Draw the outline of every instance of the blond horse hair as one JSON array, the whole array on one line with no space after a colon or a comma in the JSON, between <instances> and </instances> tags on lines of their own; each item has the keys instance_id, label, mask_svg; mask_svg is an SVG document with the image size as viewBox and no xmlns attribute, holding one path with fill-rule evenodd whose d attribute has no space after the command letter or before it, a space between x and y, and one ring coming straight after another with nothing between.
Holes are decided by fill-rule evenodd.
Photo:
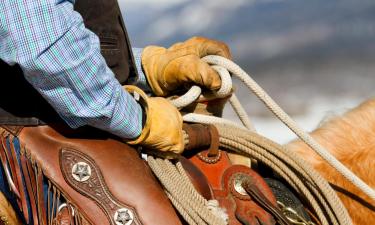
<instances>
[{"instance_id":1,"label":"blond horse hair","mask_svg":"<svg viewBox=\"0 0 375 225\"><path fill-rule=\"evenodd\" d=\"M312 136L322 145L327 149L340 161L373 188L375 187L375 98L363 103L356 108L349 111L343 115L335 117L325 122L318 128L312 132ZM312 164L314 168L322 174L330 183L337 192L343 203L348 210L355 225L375 224L375 203L330 166L304 143L300 141L295 141L288 144L287 147L295 151L306 160Z\"/></svg>"}]
</instances>

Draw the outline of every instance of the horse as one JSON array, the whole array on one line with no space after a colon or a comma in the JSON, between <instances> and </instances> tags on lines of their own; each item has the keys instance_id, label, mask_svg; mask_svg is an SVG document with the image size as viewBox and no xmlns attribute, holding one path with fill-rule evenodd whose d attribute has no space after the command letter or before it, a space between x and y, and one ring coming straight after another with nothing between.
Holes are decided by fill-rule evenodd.
<instances>
[{"instance_id":1,"label":"horse","mask_svg":"<svg viewBox=\"0 0 375 225\"><path fill-rule=\"evenodd\" d=\"M375 175L373 174L375 169L375 98L363 102L357 107L352 109L340 116L336 116L325 121L315 130L310 134L334 156L370 186L375 189ZM359 225L375 223L375 203L367 196L340 174L303 142L294 140L285 146L295 152L310 163L332 186L347 209L352 219L354 224Z\"/></svg>"}]
</instances>

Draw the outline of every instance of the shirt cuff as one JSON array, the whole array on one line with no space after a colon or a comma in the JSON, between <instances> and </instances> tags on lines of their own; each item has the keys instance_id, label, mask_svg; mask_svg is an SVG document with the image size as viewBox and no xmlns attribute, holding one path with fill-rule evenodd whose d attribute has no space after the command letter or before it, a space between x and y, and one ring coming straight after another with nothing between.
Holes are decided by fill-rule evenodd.
<instances>
[{"instance_id":1,"label":"shirt cuff","mask_svg":"<svg viewBox=\"0 0 375 225\"><path fill-rule=\"evenodd\" d=\"M137 70L138 74L138 78L135 82L134 84L146 92L153 92L148 84L147 79L143 71L142 66L142 56L143 48L132 48L132 50L134 57Z\"/></svg>"}]
</instances>

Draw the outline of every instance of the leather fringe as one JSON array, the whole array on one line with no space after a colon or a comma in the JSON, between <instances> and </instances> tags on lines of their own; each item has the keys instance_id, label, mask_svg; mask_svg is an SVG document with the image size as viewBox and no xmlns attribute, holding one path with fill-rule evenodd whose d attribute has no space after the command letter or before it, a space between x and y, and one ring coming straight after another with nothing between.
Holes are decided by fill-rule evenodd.
<instances>
[{"instance_id":1,"label":"leather fringe","mask_svg":"<svg viewBox=\"0 0 375 225\"><path fill-rule=\"evenodd\" d=\"M18 206L22 213L27 224L34 225L58 225L62 224L71 225L87 225L89 224L79 211L62 193L56 185L49 179L45 175L41 166L32 156L25 146L20 143L20 154L17 154L16 147L14 146L16 137L4 129L0 127L0 160L5 172L5 175L12 193L16 196ZM28 202L30 203L30 211L32 215L29 215ZM44 184L48 184L48 188L44 188Z\"/></svg>"}]
</instances>

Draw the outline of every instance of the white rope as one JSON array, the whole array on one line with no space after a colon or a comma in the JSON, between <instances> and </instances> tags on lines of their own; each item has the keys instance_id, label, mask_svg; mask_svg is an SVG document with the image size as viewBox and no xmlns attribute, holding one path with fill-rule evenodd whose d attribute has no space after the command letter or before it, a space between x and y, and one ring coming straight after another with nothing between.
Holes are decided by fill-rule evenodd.
<instances>
[{"instance_id":1,"label":"white rope","mask_svg":"<svg viewBox=\"0 0 375 225\"><path fill-rule=\"evenodd\" d=\"M170 100L171 103L179 109L189 105L197 99L198 99L202 92L201 88L198 86L192 86L187 93L175 99Z\"/></svg>"},{"instance_id":2,"label":"white rope","mask_svg":"<svg viewBox=\"0 0 375 225\"><path fill-rule=\"evenodd\" d=\"M229 60L223 57L217 56L207 56L202 59L206 62L213 65L217 65L221 66L225 68L232 74L240 79L269 109L289 128L302 140L314 150L334 168L340 173L348 180L370 197L371 199L375 201L375 191L363 181L358 177L354 174L333 156L323 147L317 142L306 132L298 126L296 122L291 119L281 108L251 77L236 64ZM188 118L191 120L195 120L194 116ZM227 120L222 122L223 123L228 124Z\"/></svg>"},{"instance_id":3,"label":"white rope","mask_svg":"<svg viewBox=\"0 0 375 225\"><path fill-rule=\"evenodd\" d=\"M219 90L216 93L215 91L215 96L218 98L224 98L231 94L233 85L232 83L232 79L229 72L226 68L216 65L212 65L211 67L215 70L217 71L220 76L222 83L221 81L221 86Z\"/></svg>"},{"instance_id":4,"label":"white rope","mask_svg":"<svg viewBox=\"0 0 375 225\"><path fill-rule=\"evenodd\" d=\"M213 124L220 126L222 131L228 130L229 134L221 133L222 136L230 139L221 138L221 146L234 150L241 150L268 163L274 170L279 172L294 187L303 192L306 198L310 200L312 205L321 220L322 224L327 224L327 220L324 217L323 212L325 211L330 219L329 224L352 224L346 210L338 198L335 192L330 188L325 180L317 175L302 163L298 163L298 157L294 158L285 150L277 151L273 154L260 149L260 153L254 152L261 144L252 143L252 140L246 141L251 136L250 133L255 130L246 112L235 95L233 94L229 101L243 124L243 125L222 118L191 113L187 114L183 116L184 121L196 123ZM232 94L232 81L229 72L238 77L251 91L255 93L276 116L299 137L345 177L356 186L374 200L375 198L374 190L357 177L314 140L311 136L301 129L268 95L251 77L238 66L232 62L224 58L216 56L208 56L202 59L213 65L212 67L220 74L222 81L222 87L216 95L220 99ZM192 201L196 203L200 202L203 203L207 202L196 192L185 190L187 188L192 188L188 181L178 166L169 164L160 160L154 160L149 157L149 164L163 185L172 201L189 224L202 224L202 219L209 224L218 224L224 222L211 214L213 213L206 211L207 204L192 204ZM192 103L198 99L201 94L201 88L195 87L183 96L172 101L179 109ZM288 172L290 167L297 168L296 163L300 165L302 178L300 178L292 172ZM285 154L284 160L290 161L290 165L277 161L281 154ZM182 185L185 192L180 191ZM185 196L187 192L191 196ZM320 210L319 204L321 204L322 210Z\"/></svg>"},{"instance_id":5,"label":"white rope","mask_svg":"<svg viewBox=\"0 0 375 225\"><path fill-rule=\"evenodd\" d=\"M254 126L250 120L250 118L238 99L234 92L229 100L229 101L233 109L245 127L249 129L251 131L255 131L255 127Z\"/></svg>"},{"instance_id":6,"label":"white rope","mask_svg":"<svg viewBox=\"0 0 375 225\"><path fill-rule=\"evenodd\" d=\"M225 218L212 209L212 207L206 199L197 192L181 165L180 163L174 164L168 160L156 159L151 156L148 156L148 164L158 178L172 202L184 218L189 224L206 225L206 224L213 225L224 225L228 224Z\"/></svg>"},{"instance_id":7,"label":"white rope","mask_svg":"<svg viewBox=\"0 0 375 225\"><path fill-rule=\"evenodd\" d=\"M193 113L188 113L183 116L183 120L186 122L196 123L211 124L221 124L238 128L239 129L241 129L245 131L248 129L242 125L229 120L217 117L204 115Z\"/></svg>"},{"instance_id":8,"label":"white rope","mask_svg":"<svg viewBox=\"0 0 375 225\"><path fill-rule=\"evenodd\" d=\"M219 90L214 93L215 97L219 98L223 98L228 96L231 94L232 90L232 79L227 69L220 66L214 65L213 64L212 68L217 71L220 76L222 83L222 84ZM192 87L188 92L181 96L175 99L170 100L173 105L180 109L189 105L196 101L198 99L202 92L201 88L198 86L192 86Z\"/></svg>"}]
</instances>

